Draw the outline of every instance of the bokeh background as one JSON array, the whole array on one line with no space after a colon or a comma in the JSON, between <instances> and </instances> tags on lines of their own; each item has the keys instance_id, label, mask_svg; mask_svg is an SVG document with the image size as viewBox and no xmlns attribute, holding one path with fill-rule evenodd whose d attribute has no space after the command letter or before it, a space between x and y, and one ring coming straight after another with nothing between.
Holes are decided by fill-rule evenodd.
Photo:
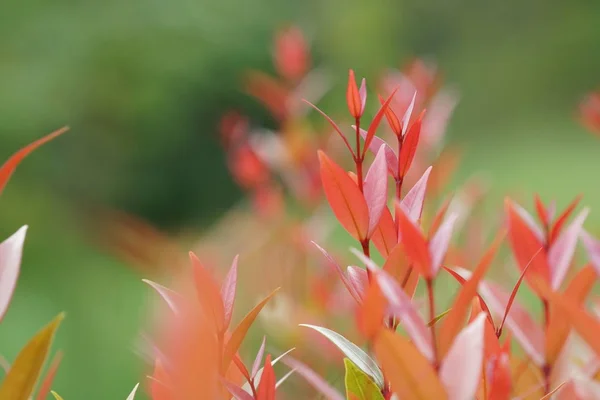
<instances>
[{"instance_id":1,"label":"bokeh background","mask_svg":"<svg viewBox=\"0 0 600 400\"><path fill-rule=\"evenodd\" d=\"M22 164L0 199L0 234L5 238L23 224L30 224L21 276L12 305L0 328L0 353L10 360L39 328L62 309L68 313L55 345L66 353L54 388L66 399L94 399L124 398L145 368L134 348L148 315L148 291L139 272L94 243L81 220L81 211L99 204L138 215L164 231L204 232L243 195L230 178L216 132L218 117L231 108L243 109L257 126L273 124L266 110L241 90L241 77L248 68L272 71L271 50L274 31L290 21L299 25L310 37L314 63L327 66L335 81L323 104L326 111L342 110L347 69L354 68L359 75L374 79L383 68L397 68L415 55L436 61L447 82L459 90L461 100L448 129L448 140L465 148L465 158L458 175L464 177L483 170L493 182L491 201L499 212L505 191L539 192L544 199L555 198L561 207L580 192L593 211L586 225L593 231L600 226L600 143L581 127L574 116L582 96L600 85L600 3L592 1L506 1L502 2L362 0L294 1L270 0L75 1L8 0L0 4L0 160L34 139L67 124L72 131L34 153Z\"/></svg>"}]
</instances>

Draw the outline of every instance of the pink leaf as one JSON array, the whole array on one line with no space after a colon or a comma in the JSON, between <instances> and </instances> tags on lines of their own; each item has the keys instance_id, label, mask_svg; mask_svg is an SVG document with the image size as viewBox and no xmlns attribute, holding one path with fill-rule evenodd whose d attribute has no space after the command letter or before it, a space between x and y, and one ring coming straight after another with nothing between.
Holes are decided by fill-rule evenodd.
<instances>
[{"instance_id":1,"label":"pink leaf","mask_svg":"<svg viewBox=\"0 0 600 400\"><path fill-rule=\"evenodd\" d=\"M377 154L383 144L385 147L385 153L388 170L393 177L396 178L398 177L398 159L395 152L388 143L384 140L374 135L368 148L373 154ZM364 129L360 129L360 133L364 140L365 136L366 138L367 133ZM355 125L351 125L353 129L356 129Z\"/></svg>"},{"instance_id":2,"label":"pink leaf","mask_svg":"<svg viewBox=\"0 0 600 400\"><path fill-rule=\"evenodd\" d=\"M600 240L598 240L593 237L588 233L584 231L582 235L582 240L588 254L591 265L595 268L596 272L600 275Z\"/></svg>"},{"instance_id":3,"label":"pink leaf","mask_svg":"<svg viewBox=\"0 0 600 400\"><path fill-rule=\"evenodd\" d=\"M578 239L583 227L583 224L590 210L586 208L580 213L566 230L564 230L552 245L548 253L548 261L550 269L552 290L557 290L561 285L565 277L574 255Z\"/></svg>"},{"instance_id":4,"label":"pink leaf","mask_svg":"<svg viewBox=\"0 0 600 400\"><path fill-rule=\"evenodd\" d=\"M236 292L237 278L238 260L240 256L236 255L233 261L229 271L222 285L221 290L221 296L223 301L224 309L224 324L225 328L229 327L233 311Z\"/></svg>"},{"instance_id":5,"label":"pink leaf","mask_svg":"<svg viewBox=\"0 0 600 400\"><path fill-rule=\"evenodd\" d=\"M474 399L479 383L482 371L484 343L484 332L486 316L485 313L480 313L475 320L459 333L451 346L447 355L442 363L440 371L440 378L447 391L449 400L467 400Z\"/></svg>"},{"instance_id":6,"label":"pink leaf","mask_svg":"<svg viewBox=\"0 0 600 400\"><path fill-rule=\"evenodd\" d=\"M367 237L370 238L377 227L383 211L386 206L388 182L387 177L387 172L385 154L385 147L382 145L366 175L364 185L364 195L367 205L369 213L369 225Z\"/></svg>"},{"instance_id":7,"label":"pink leaf","mask_svg":"<svg viewBox=\"0 0 600 400\"><path fill-rule=\"evenodd\" d=\"M266 342L266 337L263 337L263 340L252 366L251 373L251 377L255 377L255 376L259 369L261 364L264 353Z\"/></svg>"},{"instance_id":8,"label":"pink leaf","mask_svg":"<svg viewBox=\"0 0 600 400\"><path fill-rule=\"evenodd\" d=\"M431 255L431 264L432 276L436 275L444 259L451 239L453 227L458 217L457 214L454 213L447 217L429 243L429 251Z\"/></svg>"},{"instance_id":9,"label":"pink leaf","mask_svg":"<svg viewBox=\"0 0 600 400\"><path fill-rule=\"evenodd\" d=\"M172 290L152 281L144 279L142 281L152 287L161 297L169 307L174 313L179 313L179 308L177 304L179 299L176 297L180 296Z\"/></svg>"},{"instance_id":10,"label":"pink leaf","mask_svg":"<svg viewBox=\"0 0 600 400\"><path fill-rule=\"evenodd\" d=\"M19 275L23 245L28 227L26 224L10 237L0 244L0 321L4 316L10 303L17 281Z\"/></svg>"},{"instance_id":11,"label":"pink leaf","mask_svg":"<svg viewBox=\"0 0 600 400\"><path fill-rule=\"evenodd\" d=\"M344 400L345 398L339 392L329 385L329 383L315 372L309 367L303 363L291 357L286 357L282 362L291 368L296 370L296 372L300 375L312 386L329 400Z\"/></svg>"},{"instance_id":12,"label":"pink leaf","mask_svg":"<svg viewBox=\"0 0 600 400\"><path fill-rule=\"evenodd\" d=\"M361 115L364 111L365 107L367 98L366 79L364 78L363 77L359 91L359 95L361 102Z\"/></svg>"},{"instance_id":13,"label":"pink leaf","mask_svg":"<svg viewBox=\"0 0 600 400\"><path fill-rule=\"evenodd\" d=\"M428 360L432 361L434 356L433 354L431 333L413 305L410 298L406 294L391 275L381 269L371 260L355 249L350 250L365 264L377 281L382 293L389 302L390 311L399 318L406 331L413 341L415 345Z\"/></svg>"},{"instance_id":14,"label":"pink leaf","mask_svg":"<svg viewBox=\"0 0 600 400\"><path fill-rule=\"evenodd\" d=\"M328 262L334 269L338 274L343 283L349 292L352 296L360 305L361 299L357 297L352 284L344 272L339 264L328 252L313 241L312 244L324 255Z\"/></svg>"},{"instance_id":15,"label":"pink leaf","mask_svg":"<svg viewBox=\"0 0 600 400\"><path fill-rule=\"evenodd\" d=\"M254 400L254 398L248 393L240 387L235 384L230 382L223 379L222 378L222 382L232 396L237 400Z\"/></svg>"},{"instance_id":16,"label":"pink leaf","mask_svg":"<svg viewBox=\"0 0 600 400\"><path fill-rule=\"evenodd\" d=\"M421 218L428 180L432 169L431 165L409 192L403 198L400 203L406 214L410 220L416 223Z\"/></svg>"},{"instance_id":17,"label":"pink leaf","mask_svg":"<svg viewBox=\"0 0 600 400\"><path fill-rule=\"evenodd\" d=\"M368 278L367 273L364 269L353 266L349 266L347 269L347 273L349 280L353 286L356 293L359 298L363 299L365 291L368 286Z\"/></svg>"},{"instance_id":18,"label":"pink leaf","mask_svg":"<svg viewBox=\"0 0 600 400\"><path fill-rule=\"evenodd\" d=\"M414 109L414 108L417 95L416 89L410 103L403 117L402 122L402 135L405 136L408 129L411 116Z\"/></svg>"}]
</instances>

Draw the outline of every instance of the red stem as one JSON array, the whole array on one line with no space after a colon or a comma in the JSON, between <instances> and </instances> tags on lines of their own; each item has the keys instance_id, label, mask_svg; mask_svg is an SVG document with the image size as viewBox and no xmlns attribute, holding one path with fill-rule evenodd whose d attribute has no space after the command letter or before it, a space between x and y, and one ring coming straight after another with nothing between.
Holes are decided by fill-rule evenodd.
<instances>
[{"instance_id":1,"label":"red stem","mask_svg":"<svg viewBox=\"0 0 600 400\"><path fill-rule=\"evenodd\" d=\"M428 291L429 306L430 320L433 320L435 317L435 303L433 287L433 278L426 278L427 293ZM430 328L431 328L432 340L432 345L434 356L434 367L438 372L439 368L439 358L438 353L436 336L435 329L435 324L432 324Z\"/></svg>"},{"instance_id":2,"label":"red stem","mask_svg":"<svg viewBox=\"0 0 600 400\"><path fill-rule=\"evenodd\" d=\"M551 376L553 365L545 363L542 368L544 379L544 394L548 394L551 389ZM542 301L544 313L544 325L546 333L549 322L550 317L549 312L549 305L547 300L543 299Z\"/></svg>"}]
</instances>

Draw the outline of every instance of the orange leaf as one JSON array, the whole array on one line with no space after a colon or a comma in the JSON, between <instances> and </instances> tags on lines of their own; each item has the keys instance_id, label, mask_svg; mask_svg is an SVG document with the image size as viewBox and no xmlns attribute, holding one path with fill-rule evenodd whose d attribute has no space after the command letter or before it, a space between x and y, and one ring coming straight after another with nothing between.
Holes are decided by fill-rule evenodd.
<instances>
[{"instance_id":1,"label":"orange leaf","mask_svg":"<svg viewBox=\"0 0 600 400\"><path fill-rule=\"evenodd\" d=\"M402 209L398 207L398 218L401 241L408 257L417 267L422 275L427 278L432 278L432 272L430 267L431 263L431 258L426 238L423 235L420 229L407 217Z\"/></svg>"},{"instance_id":2,"label":"orange leaf","mask_svg":"<svg viewBox=\"0 0 600 400\"><path fill-rule=\"evenodd\" d=\"M464 326L469 307L473 298L477 293L479 283L486 273L504 237L504 232L499 232L491 246L477 266L471 277L461 288L448 315L445 319L440 330L439 341L439 352L441 359L445 356L456 336Z\"/></svg>"},{"instance_id":3,"label":"orange leaf","mask_svg":"<svg viewBox=\"0 0 600 400\"><path fill-rule=\"evenodd\" d=\"M597 333L600 332L600 321L596 318L584 310L577 302L563 294L554 292L543 282L536 282L537 289L545 298L549 300L550 304L560 310L561 314L570 322L577 332L587 343L597 355L600 355L600 335Z\"/></svg>"},{"instance_id":4,"label":"orange leaf","mask_svg":"<svg viewBox=\"0 0 600 400\"><path fill-rule=\"evenodd\" d=\"M346 97L348 109L353 118L357 119L361 117L362 113L362 106L358 87L357 86L354 71L350 68L347 89Z\"/></svg>"},{"instance_id":5,"label":"orange leaf","mask_svg":"<svg viewBox=\"0 0 600 400\"><path fill-rule=\"evenodd\" d=\"M546 329L546 357L547 361L550 365L554 365L564 345L570 331L570 327L565 316L557 309L551 305L549 322ZM588 265L579 271L575 277L571 281L565 291L564 295L581 307L596 281L597 276L593 268Z\"/></svg>"},{"instance_id":6,"label":"orange leaf","mask_svg":"<svg viewBox=\"0 0 600 400\"><path fill-rule=\"evenodd\" d=\"M368 208L365 200L358 187L346 173L344 170L335 163L323 152L319 150L320 169L322 182L326 197L333 211L341 225L355 238L360 241L364 240L367 236L369 221Z\"/></svg>"},{"instance_id":7,"label":"orange leaf","mask_svg":"<svg viewBox=\"0 0 600 400\"><path fill-rule=\"evenodd\" d=\"M0 195L11 176L21 161L33 151L42 145L62 134L68 131L69 127L64 127L39 139L26 146L15 153L0 167Z\"/></svg>"},{"instance_id":8,"label":"orange leaf","mask_svg":"<svg viewBox=\"0 0 600 400\"><path fill-rule=\"evenodd\" d=\"M557 218L555 223L554 223L549 236L549 244L552 244L558 237L564 225L574 210L582 199L582 195L579 195L573 200L561 215Z\"/></svg>"},{"instance_id":9,"label":"orange leaf","mask_svg":"<svg viewBox=\"0 0 600 400\"><path fill-rule=\"evenodd\" d=\"M511 357L510 361L513 374L512 373L513 389L512 398L516 397L523 400L539 400L544 394L544 382L541 370L528 360L524 362L514 357Z\"/></svg>"},{"instance_id":10,"label":"orange leaf","mask_svg":"<svg viewBox=\"0 0 600 400\"><path fill-rule=\"evenodd\" d=\"M251 326L262 309L280 288L277 288L252 309L244 318L233 331L230 338L225 347L223 355L222 371L226 371L234 356L240 347L242 342Z\"/></svg>"},{"instance_id":11,"label":"orange leaf","mask_svg":"<svg viewBox=\"0 0 600 400\"><path fill-rule=\"evenodd\" d=\"M370 340L376 335L383 326L383 322L386 312L387 302L376 281L372 280L367 289L362 302L357 311L357 323L360 333L366 338Z\"/></svg>"},{"instance_id":12,"label":"orange leaf","mask_svg":"<svg viewBox=\"0 0 600 400\"><path fill-rule=\"evenodd\" d=\"M189 254L193 267L197 295L202 310L205 315L212 323L212 327L216 333L222 333L224 329L224 307L219 287L209 272L194 253L190 252Z\"/></svg>"},{"instance_id":13,"label":"orange leaf","mask_svg":"<svg viewBox=\"0 0 600 400\"><path fill-rule=\"evenodd\" d=\"M511 244L514 256L522 272L531 261L529 272L526 278L527 282L531 285L531 279L536 276L542 277L545 281L550 282L550 277L546 251L542 250L537 256L533 257L544 245L532 230L527 222L522 218L510 199L506 199L505 204L506 212L508 216L509 230L509 240Z\"/></svg>"},{"instance_id":14,"label":"orange leaf","mask_svg":"<svg viewBox=\"0 0 600 400\"><path fill-rule=\"evenodd\" d=\"M378 335L374 344L375 353L385 375L391 384L393 392L397 394L402 400L442 400L447 399L447 394L434 369L427 359L405 338L388 330L383 330Z\"/></svg>"},{"instance_id":15,"label":"orange leaf","mask_svg":"<svg viewBox=\"0 0 600 400\"><path fill-rule=\"evenodd\" d=\"M367 131L365 138L364 148L362 154L357 155L360 157L365 155L367 150L371 144L376 131L379 126L381 121L385 114L385 112L388 108L397 90L396 88L390 95L383 105L381 107L374 117Z\"/></svg>"},{"instance_id":16,"label":"orange leaf","mask_svg":"<svg viewBox=\"0 0 600 400\"><path fill-rule=\"evenodd\" d=\"M383 257L388 257L393 248L395 247L398 242L397 231L389 208L385 207L378 225L370 239Z\"/></svg>"},{"instance_id":17,"label":"orange leaf","mask_svg":"<svg viewBox=\"0 0 600 400\"><path fill-rule=\"evenodd\" d=\"M404 138L401 150L399 156L399 176L404 177L408 171L413 161L419 141L421 130L422 121L425 111L424 109L416 121L411 126Z\"/></svg>"},{"instance_id":18,"label":"orange leaf","mask_svg":"<svg viewBox=\"0 0 600 400\"><path fill-rule=\"evenodd\" d=\"M399 137L402 133L402 127L400 122L397 116L391 107L388 107L385 112L385 115L390 127L394 133ZM385 101L380 95L379 97L380 103L383 105Z\"/></svg>"},{"instance_id":19,"label":"orange leaf","mask_svg":"<svg viewBox=\"0 0 600 400\"><path fill-rule=\"evenodd\" d=\"M548 227L550 223L550 219L547 211L539 196L536 194L534 198L535 202L536 211L537 213L539 218L542 222L545 227Z\"/></svg>"},{"instance_id":20,"label":"orange leaf","mask_svg":"<svg viewBox=\"0 0 600 400\"><path fill-rule=\"evenodd\" d=\"M444 220L444 218L451 203L452 197L448 197L444 202L436 214L429 230L429 237L433 237L441 225Z\"/></svg>"},{"instance_id":21,"label":"orange leaf","mask_svg":"<svg viewBox=\"0 0 600 400\"><path fill-rule=\"evenodd\" d=\"M382 268L383 270L387 272L392 276L393 276L400 286L404 286L406 280L409 272L410 264L408 260L402 243L398 243L393 249L386 260Z\"/></svg>"}]
</instances>

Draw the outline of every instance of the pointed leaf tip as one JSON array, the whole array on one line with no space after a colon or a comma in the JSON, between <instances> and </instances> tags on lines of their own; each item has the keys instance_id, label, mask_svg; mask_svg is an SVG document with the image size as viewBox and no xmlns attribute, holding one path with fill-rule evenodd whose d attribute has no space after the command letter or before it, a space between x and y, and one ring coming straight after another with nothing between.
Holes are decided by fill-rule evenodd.
<instances>
[{"instance_id":1,"label":"pointed leaf tip","mask_svg":"<svg viewBox=\"0 0 600 400\"><path fill-rule=\"evenodd\" d=\"M0 321L3 318L9 306L17 281L19 275L24 242L28 226L26 225L22 227L10 237L0 244Z\"/></svg>"},{"instance_id":2,"label":"pointed leaf tip","mask_svg":"<svg viewBox=\"0 0 600 400\"><path fill-rule=\"evenodd\" d=\"M45 361L49 352L55 333L66 314L62 313L56 317L33 337L20 352L0 387L0 399L23 400L28 400L41 373Z\"/></svg>"}]
</instances>

